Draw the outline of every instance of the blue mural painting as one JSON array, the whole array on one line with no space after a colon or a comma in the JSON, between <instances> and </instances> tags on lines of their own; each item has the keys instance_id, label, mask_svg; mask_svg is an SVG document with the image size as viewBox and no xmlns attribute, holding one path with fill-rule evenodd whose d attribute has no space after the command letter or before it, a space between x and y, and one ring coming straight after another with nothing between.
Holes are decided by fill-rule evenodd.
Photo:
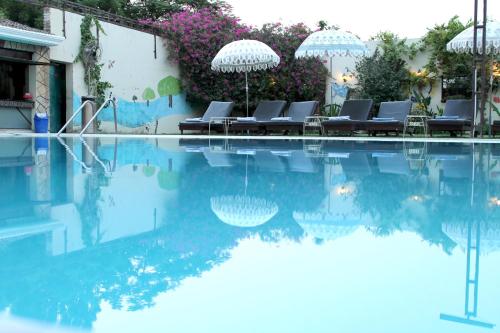
<instances>
[{"instance_id":1,"label":"blue mural painting","mask_svg":"<svg viewBox=\"0 0 500 333\"><path fill-rule=\"evenodd\" d=\"M186 101L186 95L182 93L177 95L160 97L154 100L141 102L139 101L129 101L122 98L117 98L117 112L118 124L125 127L134 128L140 127L164 117L178 115L188 115L192 113L192 109ZM113 121L113 109L109 107L102 111L98 118L101 121ZM73 110L76 111L81 104L81 97L75 92L73 92ZM76 125L81 125L81 116L74 120Z\"/></svg>"},{"instance_id":2,"label":"blue mural painting","mask_svg":"<svg viewBox=\"0 0 500 333\"><path fill-rule=\"evenodd\" d=\"M172 171L181 171L186 161L186 155L182 153L171 152L155 146L153 142L141 140L127 140L118 142L117 147L113 144L108 144L100 146L97 151L99 157L104 160L111 161L115 160L115 151L116 153L117 166L136 165L149 165L164 168L171 167Z\"/></svg>"},{"instance_id":3,"label":"blue mural painting","mask_svg":"<svg viewBox=\"0 0 500 333\"><path fill-rule=\"evenodd\" d=\"M338 96L339 97L344 99L347 98L348 90L349 89L348 86L339 84L334 82L331 85L331 93L332 99Z\"/></svg>"}]
</instances>

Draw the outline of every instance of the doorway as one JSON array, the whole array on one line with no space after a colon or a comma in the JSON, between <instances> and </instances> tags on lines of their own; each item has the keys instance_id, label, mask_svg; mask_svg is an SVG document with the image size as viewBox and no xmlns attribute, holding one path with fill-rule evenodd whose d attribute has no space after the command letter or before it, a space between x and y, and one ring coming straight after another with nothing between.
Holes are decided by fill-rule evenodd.
<instances>
[{"instance_id":1,"label":"doorway","mask_svg":"<svg viewBox=\"0 0 500 333\"><path fill-rule=\"evenodd\" d=\"M50 70L50 113L49 117L50 121L50 133L57 133L66 121L66 65L59 63L51 63Z\"/></svg>"}]
</instances>

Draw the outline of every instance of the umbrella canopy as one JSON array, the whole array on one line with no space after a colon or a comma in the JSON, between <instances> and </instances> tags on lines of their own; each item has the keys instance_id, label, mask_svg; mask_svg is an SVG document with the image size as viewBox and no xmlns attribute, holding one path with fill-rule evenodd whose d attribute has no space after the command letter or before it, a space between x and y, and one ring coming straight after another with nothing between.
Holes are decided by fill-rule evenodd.
<instances>
[{"instance_id":1,"label":"umbrella canopy","mask_svg":"<svg viewBox=\"0 0 500 333\"><path fill-rule=\"evenodd\" d=\"M357 37L351 33L339 30L324 30L315 32L308 36L295 52L295 58L316 57L332 57L337 56L346 57L355 56L353 57L363 56L368 54L368 50L365 44Z\"/></svg>"},{"instance_id":2,"label":"umbrella canopy","mask_svg":"<svg viewBox=\"0 0 500 333\"><path fill-rule=\"evenodd\" d=\"M447 44L447 50L451 52L470 53L473 51L473 41L474 27L470 27L460 33ZM487 22L486 27L486 54L500 54L500 22ZM482 30L479 29L477 38L478 44L478 52L481 52L482 48Z\"/></svg>"},{"instance_id":3,"label":"umbrella canopy","mask_svg":"<svg viewBox=\"0 0 500 333\"><path fill-rule=\"evenodd\" d=\"M334 240L338 238L344 237L349 235L355 231L361 226L360 222L354 219L352 220L342 220L334 214L331 214L319 212L293 212L293 219L297 222L307 235L320 239L327 240Z\"/></svg>"},{"instance_id":4,"label":"umbrella canopy","mask_svg":"<svg viewBox=\"0 0 500 333\"><path fill-rule=\"evenodd\" d=\"M211 198L211 208L215 215L223 222L229 225L240 227L255 227L263 224L267 222L277 214L279 209L276 203L260 198L248 196L223 196Z\"/></svg>"},{"instance_id":5,"label":"umbrella canopy","mask_svg":"<svg viewBox=\"0 0 500 333\"><path fill-rule=\"evenodd\" d=\"M245 72L246 90L246 99L247 117L248 115L248 77L247 73L251 71L264 70L269 68L273 68L278 66L280 62L280 57L268 46L260 41L252 40L239 40L226 45L220 50L212 61L211 70L225 72Z\"/></svg>"},{"instance_id":6,"label":"umbrella canopy","mask_svg":"<svg viewBox=\"0 0 500 333\"><path fill-rule=\"evenodd\" d=\"M278 66L280 62L279 56L268 46L260 41L252 40L239 40L226 45L220 50L212 61L212 70L226 72L246 72L269 69Z\"/></svg>"}]
</instances>

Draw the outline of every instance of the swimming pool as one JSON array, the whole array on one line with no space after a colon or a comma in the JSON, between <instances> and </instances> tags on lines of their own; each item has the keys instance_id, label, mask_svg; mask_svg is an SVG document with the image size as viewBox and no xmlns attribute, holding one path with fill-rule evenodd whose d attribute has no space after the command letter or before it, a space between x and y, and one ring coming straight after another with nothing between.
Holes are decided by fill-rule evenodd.
<instances>
[{"instance_id":1,"label":"swimming pool","mask_svg":"<svg viewBox=\"0 0 500 333\"><path fill-rule=\"evenodd\" d=\"M36 325L96 332L406 332L500 332L500 144L272 140L130 139L105 137L81 139L1 138L0 152L0 328L12 321Z\"/></svg>"}]
</instances>

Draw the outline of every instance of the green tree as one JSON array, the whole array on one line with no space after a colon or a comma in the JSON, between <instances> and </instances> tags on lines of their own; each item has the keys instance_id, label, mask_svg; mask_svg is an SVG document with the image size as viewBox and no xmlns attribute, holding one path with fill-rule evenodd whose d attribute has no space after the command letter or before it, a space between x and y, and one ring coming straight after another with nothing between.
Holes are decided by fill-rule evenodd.
<instances>
[{"instance_id":1,"label":"green tree","mask_svg":"<svg viewBox=\"0 0 500 333\"><path fill-rule=\"evenodd\" d=\"M168 96L169 100L168 104L169 108L172 108L173 104L173 95L178 95L182 91L181 86L181 84L179 80L172 76L167 76L167 77L161 80L158 84L157 90L160 97Z\"/></svg>"},{"instance_id":2,"label":"green tree","mask_svg":"<svg viewBox=\"0 0 500 333\"><path fill-rule=\"evenodd\" d=\"M167 190L174 190L178 188L180 180L180 176L178 172L172 171L160 170L157 175L157 178L158 184L162 189Z\"/></svg>"},{"instance_id":3,"label":"green tree","mask_svg":"<svg viewBox=\"0 0 500 333\"><path fill-rule=\"evenodd\" d=\"M410 74L406 59L412 57L416 52L415 46L411 46L406 45L406 40L400 40L395 34L388 32L382 32L372 39L379 41L379 45L372 56L365 57L356 63L356 76L358 80L358 85L355 91L363 98L372 98L377 108L384 101L402 100L408 98L408 85Z\"/></svg>"},{"instance_id":4,"label":"green tree","mask_svg":"<svg viewBox=\"0 0 500 333\"><path fill-rule=\"evenodd\" d=\"M456 15L445 24L437 25L430 29L421 41L421 50L430 52L429 59L425 67L429 72L436 75L453 76L469 76L471 72L472 57L468 54L448 52L445 45L461 32L472 25L472 22L462 23Z\"/></svg>"},{"instance_id":5,"label":"green tree","mask_svg":"<svg viewBox=\"0 0 500 333\"><path fill-rule=\"evenodd\" d=\"M2 17L23 24L39 29L43 29L43 17L41 7L34 6L26 4L11 0L0 0L0 17Z\"/></svg>"},{"instance_id":6,"label":"green tree","mask_svg":"<svg viewBox=\"0 0 500 333\"><path fill-rule=\"evenodd\" d=\"M428 62L424 67L429 73L435 77L441 77L451 79L447 81L447 90L455 92L455 96L448 96L448 98L463 98L471 96L472 90L472 55L464 53L448 52L446 48L447 43L464 30L472 25L472 22L462 23L456 15L445 24L437 25L430 29L421 41L421 50L429 52Z\"/></svg>"},{"instance_id":7,"label":"green tree","mask_svg":"<svg viewBox=\"0 0 500 333\"><path fill-rule=\"evenodd\" d=\"M216 0L113 0L72 0L75 2L87 6L134 19L147 19L156 20L160 18L165 17L172 13L179 12L188 7L194 9L207 8L211 8L215 10L226 9L230 7L224 2ZM5 18L39 29L43 29L43 17L42 6L34 6L13 0L0 0L0 18L2 13ZM43 1L40 0L40 4L43 5Z\"/></svg>"},{"instance_id":8,"label":"green tree","mask_svg":"<svg viewBox=\"0 0 500 333\"><path fill-rule=\"evenodd\" d=\"M146 87L142 95L143 100L145 100L147 104L148 107L150 102L150 101L156 98L156 97L155 93L153 89L149 87Z\"/></svg>"},{"instance_id":9,"label":"green tree","mask_svg":"<svg viewBox=\"0 0 500 333\"><path fill-rule=\"evenodd\" d=\"M127 5L125 10L126 16L136 19L146 19L157 20L173 13L179 12L188 7L195 10L203 8L210 8L216 10L230 8L224 1L212 0L178 0L174 1L156 0L143 0L131 1L129 0L129 4Z\"/></svg>"}]
</instances>

